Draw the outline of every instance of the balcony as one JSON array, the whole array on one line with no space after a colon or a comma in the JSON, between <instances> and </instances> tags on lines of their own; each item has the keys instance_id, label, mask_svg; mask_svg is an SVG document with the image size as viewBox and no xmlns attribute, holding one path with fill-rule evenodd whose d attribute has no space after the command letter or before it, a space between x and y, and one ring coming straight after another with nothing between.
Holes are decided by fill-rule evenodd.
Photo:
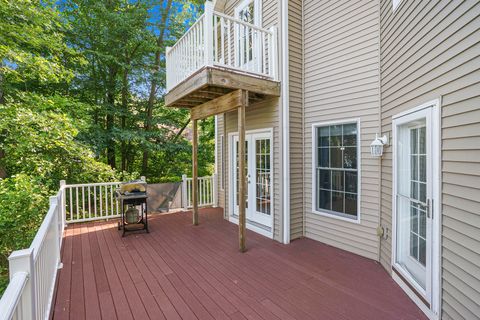
<instances>
[{"instance_id":1,"label":"balcony","mask_svg":"<svg viewBox=\"0 0 480 320\"><path fill-rule=\"evenodd\" d=\"M267 29L256 26L215 11L211 2L205 2L205 12L177 42L173 47L167 48L166 57L167 79L167 93L165 97L165 104L171 107L192 108L236 90L241 89L249 92L249 100L250 104L267 96L279 96L280 90L277 74L277 50L276 27Z\"/></svg>"}]
</instances>

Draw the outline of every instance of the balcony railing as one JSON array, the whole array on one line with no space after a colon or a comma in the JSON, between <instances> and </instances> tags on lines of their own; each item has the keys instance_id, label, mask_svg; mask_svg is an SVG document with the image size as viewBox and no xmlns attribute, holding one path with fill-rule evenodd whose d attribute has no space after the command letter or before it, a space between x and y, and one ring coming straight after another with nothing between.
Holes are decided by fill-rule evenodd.
<instances>
[{"instance_id":1,"label":"balcony railing","mask_svg":"<svg viewBox=\"0 0 480 320\"><path fill-rule=\"evenodd\" d=\"M205 4L205 12L176 43L173 47L167 48L166 56L167 78L167 91L169 91L197 71L206 66L216 66L277 80L277 51L276 28L265 29L229 16L213 11L213 3L208 0Z\"/></svg>"}]
</instances>

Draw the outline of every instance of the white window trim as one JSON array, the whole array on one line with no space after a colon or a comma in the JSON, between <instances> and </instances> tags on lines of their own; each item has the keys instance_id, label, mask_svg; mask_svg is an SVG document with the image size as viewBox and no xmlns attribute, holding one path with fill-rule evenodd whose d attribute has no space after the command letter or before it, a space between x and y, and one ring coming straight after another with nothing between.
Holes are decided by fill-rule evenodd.
<instances>
[{"instance_id":1,"label":"white window trim","mask_svg":"<svg viewBox=\"0 0 480 320\"><path fill-rule=\"evenodd\" d=\"M312 180L312 213L323 216L353 223L360 224L361 220L361 138L361 122L359 118L351 119L316 123L312 124L312 172L311 176ZM357 215L356 219L345 217L339 214L333 212L317 210L316 207L316 164L317 158L316 145L317 143L316 128L326 126L344 124L350 124L355 122L357 126L357 200Z\"/></svg>"},{"instance_id":2,"label":"white window trim","mask_svg":"<svg viewBox=\"0 0 480 320\"><path fill-rule=\"evenodd\" d=\"M219 166L221 170L216 174L220 174L220 188L223 192L225 189L225 145L224 136L222 133L220 136L220 151L219 156L220 160L219 162Z\"/></svg>"}]
</instances>

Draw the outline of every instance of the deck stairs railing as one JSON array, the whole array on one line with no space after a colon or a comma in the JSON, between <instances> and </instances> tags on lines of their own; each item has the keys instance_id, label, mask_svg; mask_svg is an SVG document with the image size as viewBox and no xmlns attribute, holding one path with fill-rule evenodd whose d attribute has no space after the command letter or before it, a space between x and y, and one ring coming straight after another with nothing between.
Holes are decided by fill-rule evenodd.
<instances>
[{"instance_id":1,"label":"deck stairs railing","mask_svg":"<svg viewBox=\"0 0 480 320\"><path fill-rule=\"evenodd\" d=\"M200 69L207 66L214 66L224 68L277 80L277 43L276 28L272 27L268 29L257 26L213 10L213 5L212 1L206 1L204 13L174 45L166 49L167 91L169 91Z\"/></svg>"},{"instance_id":2,"label":"deck stairs railing","mask_svg":"<svg viewBox=\"0 0 480 320\"><path fill-rule=\"evenodd\" d=\"M67 224L97 220L104 220L120 217L120 206L115 197L114 193L120 182L77 184L67 184L62 180L59 190L55 196L50 197L50 207L29 248L12 252L9 258L9 271L10 281L0 301L0 320L23 319L50 319L58 269L62 267L61 260L61 251L64 229ZM198 178L199 194L199 206L216 206L216 175ZM186 210L192 207L192 179L183 175L182 180L182 187L178 189L182 194L182 207Z\"/></svg>"}]
</instances>

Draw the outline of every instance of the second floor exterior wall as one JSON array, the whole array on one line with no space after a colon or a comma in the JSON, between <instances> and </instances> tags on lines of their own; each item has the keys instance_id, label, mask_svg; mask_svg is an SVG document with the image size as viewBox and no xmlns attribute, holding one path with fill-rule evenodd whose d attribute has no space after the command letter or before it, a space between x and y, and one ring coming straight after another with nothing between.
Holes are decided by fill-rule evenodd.
<instances>
[{"instance_id":1,"label":"second floor exterior wall","mask_svg":"<svg viewBox=\"0 0 480 320\"><path fill-rule=\"evenodd\" d=\"M303 14L304 81L303 87L304 101L304 137L303 152L305 223L305 236L373 259L378 259L379 245L376 229L379 223L379 159L371 157L369 146L379 128L380 123L379 110L379 12L378 1L308 1L304 2ZM359 220L341 219L334 215L320 214L314 204L318 189L316 182L316 164L311 150L317 151L313 135L314 131L313 126L319 124L325 126L345 121L358 123L359 137L358 178L360 182L358 187L360 200L358 207Z\"/></svg>"}]
</instances>

